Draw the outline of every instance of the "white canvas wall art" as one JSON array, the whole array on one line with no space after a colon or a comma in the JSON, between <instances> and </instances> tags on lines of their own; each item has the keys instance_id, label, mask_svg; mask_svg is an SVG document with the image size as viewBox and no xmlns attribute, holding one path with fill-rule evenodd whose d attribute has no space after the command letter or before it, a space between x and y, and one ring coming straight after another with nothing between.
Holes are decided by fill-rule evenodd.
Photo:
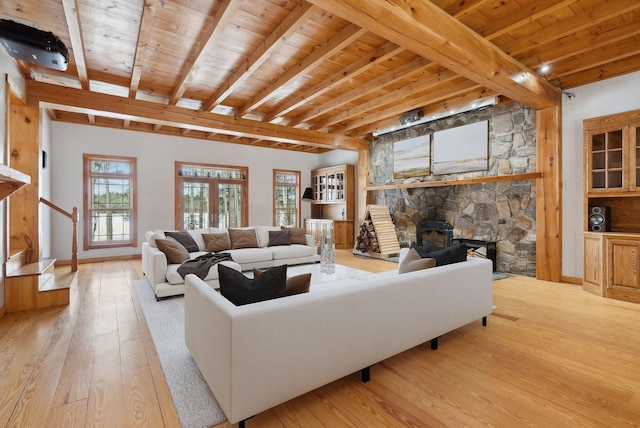
<instances>
[{"instance_id":1,"label":"white canvas wall art","mask_svg":"<svg viewBox=\"0 0 640 428\"><path fill-rule=\"evenodd\" d=\"M433 148L433 161L432 170L434 175L457 173L485 170L488 168L488 120L471 124L436 132L434 133Z\"/></svg>"},{"instance_id":2,"label":"white canvas wall art","mask_svg":"<svg viewBox=\"0 0 640 428\"><path fill-rule=\"evenodd\" d=\"M428 175L430 172L430 134L422 136L395 142L393 147L394 163L393 177L394 179Z\"/></svg>"}]
</instances>

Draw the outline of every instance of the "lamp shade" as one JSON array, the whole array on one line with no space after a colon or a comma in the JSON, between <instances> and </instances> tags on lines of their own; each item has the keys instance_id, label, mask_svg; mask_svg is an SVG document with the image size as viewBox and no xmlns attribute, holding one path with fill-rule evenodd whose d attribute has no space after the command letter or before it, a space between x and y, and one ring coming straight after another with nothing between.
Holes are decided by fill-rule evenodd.
<instances>
[{"instance_id":1,"label":"lamp shade","mask_svg":"<svg viewBox=\"0 0 640 428\"><path fill-rule=\"evenodd\" d=\"M307 202L313 202L313 190L311 187L307 187L304 192L302 197L302 201Z\"/></svg>"}]
</instances>

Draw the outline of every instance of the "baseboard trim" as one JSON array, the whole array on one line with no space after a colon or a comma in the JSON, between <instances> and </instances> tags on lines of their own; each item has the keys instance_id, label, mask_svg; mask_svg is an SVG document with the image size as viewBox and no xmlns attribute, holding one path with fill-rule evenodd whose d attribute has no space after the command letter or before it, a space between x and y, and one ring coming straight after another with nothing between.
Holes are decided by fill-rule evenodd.
<instances>
[{"instance_id":1,"label":"baseboard trim","mask_svg":"<svg viewBox=\"0 0 640 428\"><path fill-rule=\"evenodd\" d=\"M92 258L86 258L78 259L78 264L91 263L119 260L132 260L141 259L141 254L134 254L132 255L111 256ZM56 259L56 265L70 265L72 260L64 260Z\"/></svg>"},{"instance_id":2,"label":"baseboard trim","mask_svg":"<svg viewBox=\"0 0 640 428\"><path fill-rule=\"evenodd\" d=\"M581 278L571 277L565 276L561 276L561 282L566 283L568 283L582 286L583 284L583 279Z\"/></svg>"}]
</instances>

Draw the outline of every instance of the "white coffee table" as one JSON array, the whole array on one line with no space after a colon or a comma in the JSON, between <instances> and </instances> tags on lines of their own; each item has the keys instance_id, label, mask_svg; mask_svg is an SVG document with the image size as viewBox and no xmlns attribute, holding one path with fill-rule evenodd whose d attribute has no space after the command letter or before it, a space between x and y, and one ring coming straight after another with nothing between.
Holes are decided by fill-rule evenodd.
<instances>
[{"instance_id":1,"label":"white coffee table","mask_svg":"<svg viewBox=\"0 0 640 428\"><path fill-rule=\"evenodd\" d=\"M341 279L352 278L363 275L371 274L369 272L337 264L335 266L334 273L330 274L324 273L320 271L320 263L312 263L314 264L293 265L287 267L287 276L292 276L307 273L311 273L311 284L317 284Z\"/></svg>"}]
</instances>

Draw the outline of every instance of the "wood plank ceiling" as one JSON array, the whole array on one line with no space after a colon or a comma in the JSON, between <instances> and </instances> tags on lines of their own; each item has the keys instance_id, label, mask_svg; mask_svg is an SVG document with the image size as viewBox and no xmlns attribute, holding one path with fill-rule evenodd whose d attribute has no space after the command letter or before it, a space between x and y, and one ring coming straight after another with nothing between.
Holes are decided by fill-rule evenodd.
<instances>
[{"instance_id":1,"label":"wood plank ceiling","mask_svg":"<svg viewBox=\"0 0 640 428\"><path fill-rule=\"evenodd\" d=\"M20 68L28 82L27 96L41 101L53 120L317 153L335 148L358 149L375 130L399 123L399 115L419 107L425 115L448 110L492 95L519 101L538 109L560 103L562 90L640 70L640 2L636 0L301 0L5 0L1 3L0 17L54 32L70 49L70 65L65 73L19 61Z\"/></svg>"}]
</instances>

